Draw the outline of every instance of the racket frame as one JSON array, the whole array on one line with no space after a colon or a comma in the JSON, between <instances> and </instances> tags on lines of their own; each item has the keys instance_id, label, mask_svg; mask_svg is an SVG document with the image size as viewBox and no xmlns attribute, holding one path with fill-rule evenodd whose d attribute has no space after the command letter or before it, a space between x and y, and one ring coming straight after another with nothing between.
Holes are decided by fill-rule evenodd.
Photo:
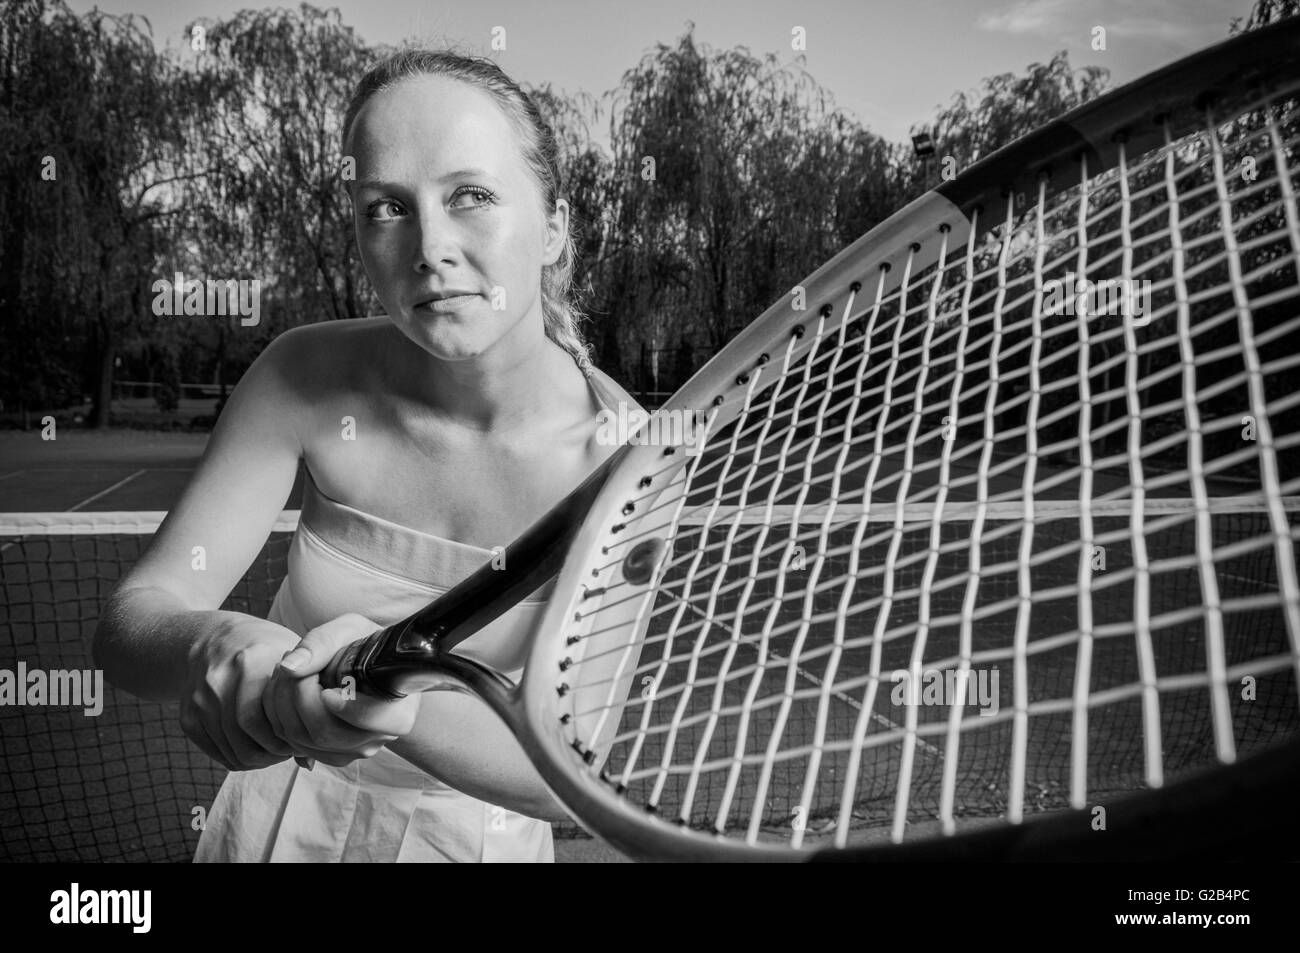
<instances>
[{"instance_id":1,"label":"racket frame","mask_svg":"<svg viewBox=\"0 0 1300 953\"><path fill-rule=\"evenodd\" d=\"M629 586L629 610L643 616L656 580L632 583L620 575L627 518L640 506L659 506L689 457L686 445L624 445L586 481L506 550L506 571L484 567L426 608L354 647L332 667L331 682L351 671L365 690L394 695L445 683L448 674L464 684L452 686L480 697L509 725L551 789L579 823L632 857L665 860L807 860L817 851L712 836L656 817L627 802L596 771L601 754L574 736L570 714L557 703L571 693L564 673L581 659L591 640L568 635L583 618L583 602L613 586ZM1300 87L1300 18L1292 18L1213 46L1091 101L996 152L919 198L851 244L801 284L807 310L796 311L786 295L737 336L664 405L660 413L706 414L710 433L730 423L744 408L769 363L796 360L853 316L853 301L863 288L882 299L919 272L1006 220L982 212L1007 207L1009 197L1033 193L1035 202L1079 184L1070 174L1082 159L1092 177L1117 165L1121 142L1129 157L1164 145L1167 128L1176 139L1202 127L1207 100ZM559 572L555 592L537 622L522 680L517 686L487 667L451 652L455 646ZM990 832L963 833L933 842L838 850L844 859L885 860L987 855L996 845L1047 844L1044 858L1081 812L1067 812ZM1288 745L1291 761L1270 751L1240 762L1226 791L1241 793L1243 770L1254 764L1270 766L1255 773L1275 784L1295 782L1296 745ZM1186 804L1188 798L1212 798L1225 773L1217 770L1209 780L1194 779L1158 792L1161 798L1134 804Z\"/></svg>"},{"instance_id":2,"label":"racket frame","mask_svg":"<svg viewBox=\"0 0 1300 953\"><path fill-rule=\"evenodd\" d=\"M1223 96L1263 96L1300 86L1300 16L1227 41L1190 56L1083 105L1000 150L906 206L847 247L800 284L809 308L795 312L788 294L733 339L661 408L660 413L708 413L710 433L735 420L768 362L795 361L817 342L832 336L849 314L847 305L863 288L883 299L909 277L980 237L1005 219L980 213L1006 207L1010 198L1024 192L1035 196L1028 207L1079 184L1076 170L1083 160L1091 178L1117 166L1122 152L1130 157L1164 146L1167 128L1175 140L1203 128L1205 105ZM566 694L564 672L581 658L558 634L571 631L588 593L627 583L618 576L620 535L633 506L659 507L663 498L649 499L656 488L663 494L686 459L685 446L636 446L607 479L574 543L538 629L557 635L534 640L520 688L523 712L504 713L546 780L580 823L632 857L677 861L810 859L817 851L747 843L686 828L632 806L589 769L564 766L589 757L590 747L571 739L564 712L555 703ZM1005 827L1014 833L970 842L985 853L997 842L1005 845L1049 843L1078 825L1077 810ZM1213 776L1162 789L1150 804L1166 806L1214 796ZM907 843L844 851L857 858L904 859L922 847ZM933 842L941 856L961 856L966 833ZM1276 767L1260 774L1277 783L1287 759L1264 753L1262 762ZM1105 856L1115 859L1127 856L1111 840ZM1234 776L1249 770L1254 758L1236 766ZM603 562L605 571L593 580L591 565ZM1143 806L1143 796L1115 801ZM640 595L653 595L653 579ZM675 454L677 467L664 467ZM980 225L972 235L971 217Z\"/></svg>"}]
</instances>

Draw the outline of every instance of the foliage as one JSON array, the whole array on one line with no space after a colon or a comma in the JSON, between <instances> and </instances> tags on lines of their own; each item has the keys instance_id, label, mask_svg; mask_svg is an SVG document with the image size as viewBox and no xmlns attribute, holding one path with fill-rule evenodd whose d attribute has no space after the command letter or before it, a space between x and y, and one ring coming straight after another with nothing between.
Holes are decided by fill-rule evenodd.
<instances>
[{"instance_id":1,"label":"foliage","mask_svg":"<svg viewBox=\"0 0 1300 953\"><path fill-rule=\"evenodd\" d=\"M225 20L196 20L190 31L205 41L158 48L146 23L130 16L72 13L61 0L0 0L0 135L11 147L0 155L0 389L5 408L56 409L93 397L96 422L106 423L113 374L152 381L234 381L274 335L295 324L366 315L378 304L359 263L340 177L340 124L352 86L376 55L331 9L243 10ZM884 140L838 109L802 64L699 44L690 28L673 44L653 48L602 101L543 87L530 91L560 138L578 253L577 273L599 364L637 390L650 387L641 354L659 351L661 383L680 384L705 358L833 253L935 183L938 164L921 165L907 145ZM1073 69L1064 51L1022 73L989 77L974 91L959 93L926 124L939 152L965 168L1016 137L1103 91L1108 78L1098 68ZM250 328L234 318L155 316L151 283L179 271L192 278L258 279L262 288L261 323ZM1241 31L1296 13L1300 0L1260 0ZM609 150L592 134L607 119ZM50 159L58 165L55 181L41 177Z\"/></svg>"}]
</instances>

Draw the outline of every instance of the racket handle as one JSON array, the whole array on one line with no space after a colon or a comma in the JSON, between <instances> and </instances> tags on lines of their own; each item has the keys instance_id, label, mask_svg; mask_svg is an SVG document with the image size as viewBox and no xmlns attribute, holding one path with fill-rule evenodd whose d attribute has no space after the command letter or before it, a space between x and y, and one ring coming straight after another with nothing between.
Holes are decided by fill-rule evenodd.
<instances>
[{"instance_id":1,"label":"racket handle","mask_svg":"<svg viewBox=\"0 0 1300 953\"><path fill-rule=\"evenodd\" d=\"M336 688L341 686L345 678L353 674L353 669L359 654L367 639L361 639L338 651L318 676L322 688ZM304 756L295 756L295 762L308 772L314 768L315 760Z\"/></svg>"},{"instance_id":2,"label":"racket handle","mask_svg":"<svg viewBox=\"0 0 1300 953\"><path fill-rule=\"evenodd\" d=\"M361 639L338 651L318 676L321 686L326 689L342 687L345 678L351 676L355 678L354 667L361 651L368 639Z\"/></svg>"}]
</instances>

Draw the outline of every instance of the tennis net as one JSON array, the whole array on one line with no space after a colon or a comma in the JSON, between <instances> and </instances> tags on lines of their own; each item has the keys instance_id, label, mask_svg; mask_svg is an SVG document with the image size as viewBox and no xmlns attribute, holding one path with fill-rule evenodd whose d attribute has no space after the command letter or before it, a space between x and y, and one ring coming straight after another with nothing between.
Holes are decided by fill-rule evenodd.
<instances>
[{"instance_id":1,"label":"tennis net","mask_svg":"<svg viewBox=\"0 0 1300 953\"><path fill-rule=\"evenodd\" d=\"M149 703L104 684L99 715L87 716L85 704L0 704L0 861L189 860L197 846L200 816L209 808L225 772L184 737L175 704ZM100 610L123 572L142 554L164 513L0 514L0 667L16 681L23 672L93 672L90 645ZM1227 554L1217 565L1228 609L1228 664L1246 657L1274 656L1278 663L1261 674L1261 691L1238 741L1248 749L1289 735L1297 729L1296 688L1271 552L1253 542L1268 536L1268 513L1260 501L1245 500L1214 515L1214 535ZM927 520L918 517L907 548L862 562L860 584L872 588L889 578L896 618L923 595L933 614L930 657L942 660L953 653L946 628L961 613L961 590L924 587L925 554L931 544ZM1007 810L1006 721L990 717L988 729L962 754L958 812L967 818L999 817ZM1091 776L1113 790L1143 785L1140 700L1114 706L1114 718L1094 718ZM297 512L285 512L266 545L222 608L265 617L284 574ZM1068 725L1063 721L1035 739L1031 778L1037 794L1029 810L1049 810L1065 800L1071 775ZM1077 575L1077 554L1065 550L1036 560L1033 578L1038 622L1062 614L1055 629L1069 629L1075 604L1068 590ZM1204 643L1190 617L1157 640L1157 669L1171 680L1204 664ZM877 829L889 822L890 752L883 749L878 764L869 764L854 824ZM1092 679L1131 679L1136 660L1130 641L1109 638L1094 656ZM1159 501L1171 513L1147 546L1184 552L1192 501ZM764 827L790 825L801 779L793 769L772 786ZM1153 594L1153 612L1173 613L1200 600L1185 568ZM1205 718L1178 718L1181 730L1165 737L1166 746L1185 748L1189 765L1213 743ZM1049 695L1068 694L1074 660L1068 645L1044 654L1037 675L1052 679ZM815 731L818 677L803 672L789 731ZM1009 567L1017 561L1018 535L994 532L981 543L984 567ZM962 561L972 525L957 512L943 526L942 559ZM943 764L936 737L922 744L916 791L938 787ZM1096 593L1097 618L1130 613L1134 596L1129 586ZM1077 517L1052 511L1037 539L1050 550L1064 545ZM1097 516L1115 530L1108 538L1111 558L1124 562L1127 519L1121 512ZM1181 707L1166 699L1164 711L1204 710L1203 684L1189 680ZM886 640L884 672L913 665L899 641ZM885 684L872 719L887 721L899 717L889 701L897 686ZM865 645L843 655L840 666L870 668ZM999 597L999 573L986 568L985 596ZM1009 709L1009 677L988 701ZM842 718L861 715L859 704L845 694ZM985 611L978 622L982 630L1001 624L996 613ZM557 837L580 834L576 826L556 825ZM724 602L743 580L722 588Z\"/></svg>"},{"instance_id":2,"label":"tennis net","mask_svg":"<svg viewBox=\"0 0 1300 953\"><path fill-rule=\"evenodd\" d=\"M101 609L120 577L142 554L165 513L138 511L58 514L0 514L0 672L8 672L11 686L47 677L44 697L36 697L35 682L0 705L0 861L183 861L192 858L200 833L199 821L211 805L226 771L188 741L180 727L178 705L146 702L101 681L102 691L95 695L91 642ZM278 520L267 543L221 608L265 617L287 569L287 553L299 514L287 510ZM80 704L51 704L55 679L62 676L65 688L81 688ZM575 825L556 825L557 837L581 834Z\"/></svg>"},{"instance_id":3,"label":"tennis net","mask_svg":"<svg viewBox=\"0 0 1300 953\"><path fill-rule=\"evenodd\" d=\"M158 861L191 859L198 840L200 811L208 810L226 771L189 742L180 729L178 705L151 703L103 683L97 706L41 704L7 704L0 707L0 861ZM91 642L101 609L119 578L142 554L164 514L156 512L0 515L0 573L4 592L0 604L0 668L14 674L92 672ZM223 608L265 616L283 574L297 514L287 512ZM86 702L93 686L86 684L80 701ZM87 707L103 709L90 717Z\"/></svg>"}]
</instances>

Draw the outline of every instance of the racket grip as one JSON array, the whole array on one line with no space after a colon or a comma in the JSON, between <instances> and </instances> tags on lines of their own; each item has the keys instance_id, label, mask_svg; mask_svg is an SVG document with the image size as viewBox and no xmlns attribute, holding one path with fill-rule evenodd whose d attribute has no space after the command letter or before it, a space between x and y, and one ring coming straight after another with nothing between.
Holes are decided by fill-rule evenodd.
<instances>
[{"instance_id":1,"label":"racket grip","mask_svg":"<svg viewBox=\"0 0 1300 953\"><path fill-rule=\"evenodd\" d=\"M345 678L352 675L355 679L354 669L357 659L368 639L361 639L338 651L318 676L322 688L326 689L339 687L343 685Z\"/></svg>"},{"instance_id":2,"label":"racket grip","mask_svg":"<svg viewBox=\"0 0 1300 953\"><path fill-rule=\"evenodd\" d=\"M352 674L359 653L367 640L363 638L338 651L318 676L322 688L336 688L341 686L345 678ZM315 760L302 756L295 756L295 762L304 769L310 771L314 768Z\"/></svg>"}]
</instances>

